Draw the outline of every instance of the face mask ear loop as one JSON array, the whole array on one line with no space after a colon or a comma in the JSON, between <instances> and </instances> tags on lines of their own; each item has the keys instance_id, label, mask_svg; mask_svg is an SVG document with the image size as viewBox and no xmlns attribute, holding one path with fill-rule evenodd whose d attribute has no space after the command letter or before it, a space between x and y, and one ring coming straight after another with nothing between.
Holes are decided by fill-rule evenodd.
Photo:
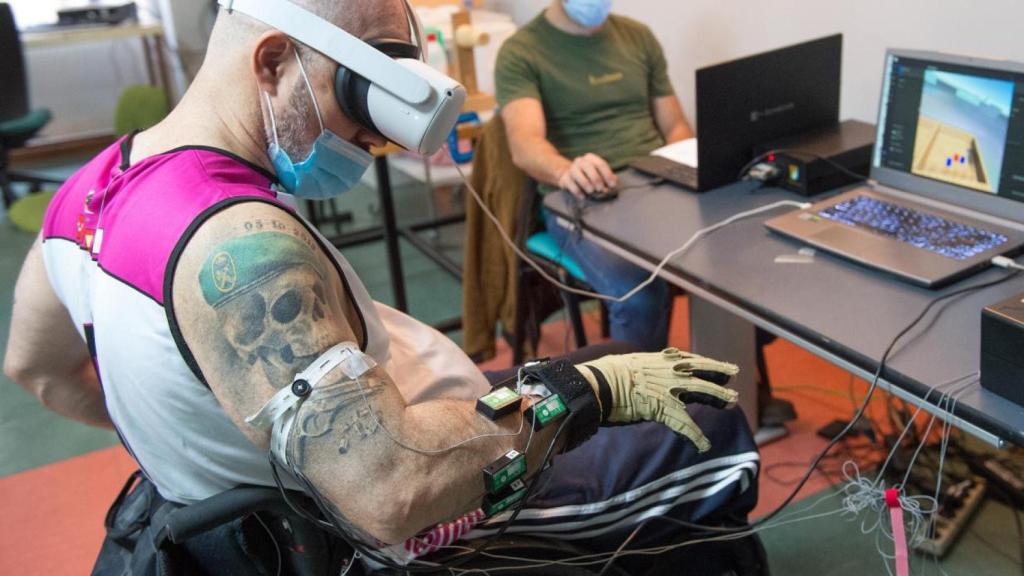
<instances>
[{"instance_id":1,"label":"face mask ear loop","mask_svg":"<svg viewBox=\"0 0 1024 576\"><path fill-rule=\"evenodd\" d=\"M301 59L296 48L295 54L300 70L310 96L313 102L314 109L317 115L318 122L321 129L321 133L325 132L323 121L317 101Z\"/></svg>"},{"instance_id":2,"label":"face mask ear loop","mask_svg":"<svg viewBox=\"0 0 1024 576\"><path fill-rule=\"evenodd\" d=\"M261 90L261 94L263 95L266 100L268 107L272 128L272 132L274 144L276 147L280 148L278 140L278 136L275 116L272 103L268 93Z\"/></svg>"}]
</instances>

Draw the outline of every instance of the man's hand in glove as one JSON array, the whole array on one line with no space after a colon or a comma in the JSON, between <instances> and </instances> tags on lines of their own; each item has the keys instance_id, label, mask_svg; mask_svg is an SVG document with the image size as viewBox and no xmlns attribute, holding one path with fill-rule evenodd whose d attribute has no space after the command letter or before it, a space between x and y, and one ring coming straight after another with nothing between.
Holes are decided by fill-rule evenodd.
<instances>
[{"instance_id":1,"label":"man's hand in glove","mask_svg":"<svg viewBox=\"0 0 1024 576\"><path fill-rule=\"evenodd\" d=\"M708 451L712 445L686 411L686 404L695 402L722 408L734 406L739 393L723 386L739 371L737 366L669 348L661 352L608 356L578 365L577 369L591 384L599 401L602 414L602 423L626 423L644 421L660 422L692 440L700 452Z\"/></svg>"}]
</instances>

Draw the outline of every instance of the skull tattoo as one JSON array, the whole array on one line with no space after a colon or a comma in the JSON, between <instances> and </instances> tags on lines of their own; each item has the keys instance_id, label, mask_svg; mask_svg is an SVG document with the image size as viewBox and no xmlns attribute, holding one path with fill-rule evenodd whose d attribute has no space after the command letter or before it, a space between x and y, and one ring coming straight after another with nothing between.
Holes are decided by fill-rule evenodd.
<instances>
[{"instance_id":1,"label":"skull tattoo","mask_svg":"<svg viewBox=\"0 0 1024 576\"><path fill-rule=\"evenodd\" d=\"M250 365L261 363L271 383L282 383L290 381L294 374L314 361L321 350L330 345L326 331L316 329L315 325L326 317L328 304L323 279L309 265L294 266L263 283L259 289L239 296L217 308L218 317L225 327L228 338L242 359Z\"/></svg>"}]
</instances>

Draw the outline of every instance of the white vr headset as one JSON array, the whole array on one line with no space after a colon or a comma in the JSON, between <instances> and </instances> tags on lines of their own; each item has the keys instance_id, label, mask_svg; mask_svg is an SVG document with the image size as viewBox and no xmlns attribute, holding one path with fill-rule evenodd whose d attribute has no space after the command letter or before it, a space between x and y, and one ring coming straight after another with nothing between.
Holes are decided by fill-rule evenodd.
<instances>
[{"instance_id":1,"label":"white vr headset","mask_svg":"<svg viewBox=\"0 0 1024 576\"><path fill-rule=\"evenodd\" d=\"M238 11L284 33L324 55L340 65L335 78L335 92L338 104L346 115L366 128L409 150L425 155L433 154L440 148L457 122L466 97L466 91L459 83L424 63L424 45L415 13L406 0L406 11L418 45L399 40L383 40L368 44L309 11L286 0L217 0L228 11Z\"/></svg>"}]
</instances>

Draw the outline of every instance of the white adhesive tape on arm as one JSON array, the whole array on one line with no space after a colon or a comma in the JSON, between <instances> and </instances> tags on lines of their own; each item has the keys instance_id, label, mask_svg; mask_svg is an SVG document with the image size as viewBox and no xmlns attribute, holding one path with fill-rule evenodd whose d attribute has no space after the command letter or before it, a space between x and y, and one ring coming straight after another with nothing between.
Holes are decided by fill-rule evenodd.
<instances>
[{"instance_id":1,"label":"white adhesive tape on arm","mask_svg":"<svg viewBox=\"0 0 1024 576\"><path fill-rule=\"evenodd\" d=\"M356 379L375 367L376 363L371 357L363 353L354 343L342 343L334 346L325 352L307 368L295 376L290 386L282 389L269 399L259 411L246 419L246 423L261 429L269 428L287 412L295 407L303 399L311 393L323 378L338 366L348 379Z\"/></svg>"}]
</instances>

